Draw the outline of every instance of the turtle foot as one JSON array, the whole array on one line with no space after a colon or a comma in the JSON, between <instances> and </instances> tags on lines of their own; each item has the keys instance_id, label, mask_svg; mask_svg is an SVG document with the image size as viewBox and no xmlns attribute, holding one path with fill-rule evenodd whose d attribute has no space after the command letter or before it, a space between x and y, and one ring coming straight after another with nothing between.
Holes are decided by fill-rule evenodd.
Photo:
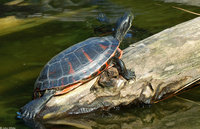
<instances>
[{"instance_id":1,"label":"turtle foot","mask_svg":"<svg viewBox=\"0 0 200 129\"><path fill-rule=\"evenodd\" d=\"M18 116L25 120L30 120L35 118L36 116L48 101L54 94L55 92L55 90L46 90L44 95L40 98L38 98L34 100L33 100L25 105L25 106L20 109L20 113L17 113L19 114L21 113L22 114Z\"/></svg>"},{"instance_id":2,"label":"turtle foot","mask_svg":"<svg viewBox=\"0 0 200 129\"><path fill-rule=\"evenodd\" d=\"M127 70L123 75L123 77L127 80L131 80L136 78L135 72L130 70Z\"/></svg>"},{"instance_id":3,"label":"turtle foot","mask_svg":"<svg viewBox=\"0 0 200 129\"><path fill-rule=\"evenodd\" d=\"M34 100L30 102L20 109L20 112L17 112L17 116L18 114L17 118L26 119L24 120L29 120L34 119L37 114L40 110L39 106L38 108L37 105L38 107L37 102L39 100L35 99L37 100Z\"/></svg>"}]
</instances>

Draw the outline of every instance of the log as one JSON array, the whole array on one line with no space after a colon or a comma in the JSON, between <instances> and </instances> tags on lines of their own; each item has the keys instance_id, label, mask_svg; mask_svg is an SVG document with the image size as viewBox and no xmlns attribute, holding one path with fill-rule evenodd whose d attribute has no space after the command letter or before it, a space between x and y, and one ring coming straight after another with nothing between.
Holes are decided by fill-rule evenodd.
<instances>
[{"instance_id":1,"label":"log","mask_svg":"<svg viewBox=\"0 0 200 129\"><path fill-rule=\"evenodd\" d=\"M165 30L148 38L136 43L131 45L124 50L123 60L125 63L128 69L134 70L136 75L136 79L128 82L120 76L116 79L119 85L113 86L104 87L100 86L97 82L100 77L97 77L91 81L64 95L58 96L53 97L46 105L41 111L37 117L44 120L61 117L63 116L66 118L77 114L86 113L97 111L107 111L118 106L124 106L132 104L137 104L141 103L148 104L152 104L169 97L174 95L180 92L189 87L197 85L200 81L200 17L194 19Z\"/></svg>"}]
</instances>

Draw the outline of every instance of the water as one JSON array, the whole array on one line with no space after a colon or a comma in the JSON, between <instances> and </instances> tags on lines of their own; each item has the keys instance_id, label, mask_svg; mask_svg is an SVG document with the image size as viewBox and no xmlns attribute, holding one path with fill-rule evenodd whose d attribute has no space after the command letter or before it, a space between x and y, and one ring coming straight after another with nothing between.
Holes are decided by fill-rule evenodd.
<instances>
[{"instance_id":1,"label":"water","mask_svg":"<svg viewBox=\"0 0 200 129\"><path fill-rule=\"evenodd\" d=\"M111 1L105 0L87 0L83 2L76 0L70 2L69 0L55 1L44 0L41 2L38 0L29 0L29 3L18 0L14 3L6 3L13 0L1 0L0 5L0 91L0 127L14 127L18 129L30 128L24 124L22 120L16 120L16 113L20 107L30 101L34 83L40 71L47 61L59 52L74 44L93 36L100 36L110 34L116 20L121 13L122 15L127 7L134 12L135 18L131 31L121 46L122 49L134 42L138 41L179 23L195 18L197 16L172 8L173 5L199 13L199 8L197 7L171 3L164 3L159 1L149 0L128 0L124 1L120 0L115 0ZM89 126L93 126L93 128L143 128L147 129L152 128L190 128L194 129L200 127L200 104L199 95L200 89L196 88L177 97L172 98L149 107L134 107L124 108L119 111L113 111L107 114L101 115L95 120L91 116L86 119L90 120ZM103 13L107 15L109 19L109 23L101 23L95 19L99 13ZM64 124L58 126L50 124L46 127L53 128L76 128L78 127L68 126Z\"/></svg>"}]
</instances>

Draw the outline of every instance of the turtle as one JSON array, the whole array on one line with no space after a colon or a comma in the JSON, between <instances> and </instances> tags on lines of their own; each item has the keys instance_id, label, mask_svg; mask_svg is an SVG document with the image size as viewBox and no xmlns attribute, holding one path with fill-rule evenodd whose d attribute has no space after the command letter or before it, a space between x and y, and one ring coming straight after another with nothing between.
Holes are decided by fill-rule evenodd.
<instances>
[{"instance_id":1,"label":"turtle","mask_svg":"<svg viewBox=\"0 0 200 129\"><path fill-rule=\"evenodd\" d=\"M120 42L122 42L123 38L131 26L133 19L133 14L128 10L122 17L118 19L116 26L115 32L112 36L98 37L94 37L87 39L68 48L62 51L51 59L44 67L40 73L35 83L34 88L34 99L21 108L18 113L18 117L27 120L35 119L37 115L40 111L45 105L53 96L65 94L87 82L96 77L109 68L109 67L116 66L118 70L120 75L124 77L127 80L133 79L135 77L135 73L131 70L127 70L124 63L121 59L123 51L119 49Z\"/></svg>"}]
</instances>

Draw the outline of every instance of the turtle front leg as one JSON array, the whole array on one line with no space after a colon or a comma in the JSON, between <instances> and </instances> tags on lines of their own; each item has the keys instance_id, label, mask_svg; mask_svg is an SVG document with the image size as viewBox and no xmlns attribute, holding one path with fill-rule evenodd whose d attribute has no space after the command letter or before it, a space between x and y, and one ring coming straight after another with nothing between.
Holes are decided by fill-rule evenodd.
<instances>
[{"instance_id":1,"label":"turtle front leg","mask_svg":"<svg viewBox=\"0 0 200 129\"><path fill-rule=\"evenodd\" d=\"M38 99L32 100L32 101L28 103L20 109L20 112L17 112L18 116L16 117L21 118L27 120L29 120L34 119L38 112L39 113L40 111L44 106L50 99L54 95L55 91L56 90L47 90L41 98L36 98Z\"/></svg>"},{"instance_id":2,"label":"turtle front leg","mask_svg":"<svg viewBox=\"0 0 200 129\"><path fill-rule=\"evenodd\" d=\"M132 70L127 70L125 64L121 59L114 57L113 60L114 60L114 64L118 70L120 75L122 75L126 80L130 80L135 78L136 76L135 77L135 72L131 71Z\"/></svg>"}]
</instances>

